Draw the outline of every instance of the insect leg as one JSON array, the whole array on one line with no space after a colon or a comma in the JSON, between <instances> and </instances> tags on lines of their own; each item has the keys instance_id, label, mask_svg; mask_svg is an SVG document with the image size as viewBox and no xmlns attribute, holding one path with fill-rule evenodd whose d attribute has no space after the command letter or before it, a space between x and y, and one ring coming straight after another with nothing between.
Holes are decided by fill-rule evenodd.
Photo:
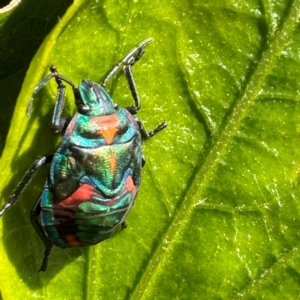
<instances>
[{"instance_id":1,"label":"insect leg","mask_svg":"<svg viewBox=\"0 0 300 300\"><path fill-rule=\"evenodd\" d=\"M152 38L148 38L142 42L136 47L131 50L119 63L115 65L103 81L102 86L105 87L108 81L122 68L127 65L129 65L133 66L135 62L139 60L141 58L145 51L144 49L149 43L153 41L153 39Z\"/></svg>"},{"instance_id":2,"label":"insect leg","mask_svg":"<svg viewBox=\"0 0 300 300\"><path fill-rule=\"evenodd\" d=\"M19 183L13 193L10 197L9 201L3 205L0 211L0 217L4 214L7 209L8 209L18 201L19 197L30 182L33 178L36 172L39 168L45 164L49 163L52 161L54 154L48 154L36 160L25 174L23 178Z\"/></svg>"},{"instance_id":3,"label":"insect leg","mask_svg":"<svg viewBox=\"0 0 300 300\"><path fill-rule=\"evenodd\" d=\"M66 126L67 121L66 120L66 119L61 117L61 116L65 101L65 96L66 86L62 84L62 82L61 81L58 85L58 92L55 105L54 112L52 118L52 127L56 133L59 132L63 131L63 130Z\"/></svg>"},{"instance_id":4,"label":"insect leg","mask_svg":"<svg viewBox=\"0 0 300 300\"><path fill-rule=\"evenodd\" d=\"M47 237L41 225L37 219L40 214L41 210L41 205L40 207L41 201L41 196L40 196L32 209L30 215L30 219L33 226L39 236L43 242L46 248L44 254L44 258L41 266L39 271L45 271L47 267L48 259L48 257L50 254L53 244Z\"/></svg>"},{"instance_id":5,"label":"insect leg","mask_svg":"<svg viewBox=\"0 0 300 300\"><path fill-rule=\"evenodd\" d=\"M73 82L68 79L65 77L59 74L55 66L51 64L50 69L51 73L38 83L34 89L33 94L31 98L27 107L27 116L31 115L30 114L32 103L34 99L33 96L50 81L50 79L54 77L56 81L58 89L58 93L57 95L56 102L52 119L52 127L54 128L55 132L61 132L66 126L67 120L61 117L65 101L65 94L66 86L62 83L64 82L68 83L73 89L75 95L77 95L77 89L73 83Z\"/></svg>"},{"instance_id":6,"label":"insect leg","mask_svg":"<svg viewBox=\"0 0 300 300\"><path fill-rule=\"evenodd\" d=\"M73 89L75 96L77 93L77 89L74 84L70 80L63 76L58 73L56 68L54 65L50 65L50 70L57 83L57 87L58 91L53 115L52 120L52 127L56 133L61 132L65 129L68 123L68 121L66 118L62 118L61 116L65 102L66 86L62 83L64 82L68 83Z\"/></svg>"},{"instance_id":7,"label":"insect leg","mask_svg":"<svg viewBox=\"0 0 300 300\"><path fill-rule=\"evenodd\" d=\"M134 55L127 56L128 58L124 64L123 66L123 70L128 83L129 88L134 101L134 106L129 107L125 108L132 114L135 115L140 108L141 108L141 104L137 89L133 75L132 70L133 65L141 58L145 51L145 46L149 44L153 39L148 39L144 41L136 48L136 53L135 51Z\"/></svg>"},{"instance_id":8,"label":"insect leg","mask_svg":"<svg viewBox=\"0 0 300 300\"><path fill-rule=\"evenodd\" d=\"M124 219L122 223L121 224L122 229L128 228L127 227L127 223L125 219Z\"/></svg>"},{"instance_id":9,"label":"insect leg","mask_svg":"<svg viewBox=\"0 0 300 300\"><path fill-rule=\"evenodd\" d=\"M31 111L32 103L34 99L33 96L34 95L43 87L47 84L54 75L52 72L51 74L50 74L38 83L34 89L32 96L28 104L26 111L27 116L29 116Z\"/></svg>"},{"instance_id":10,"label":"insect leg","mask_svg":"<svg viewBox=\"0 0 300 300\"><path fill-rule=\"evenodd\" d=\"M135 118L140 128L140 130L142 137L144 140L148 139L152 137L157 133L167 127L167 123L165 121L158 125L155 129L151 131L147 131L144 126L142 122L137 118Z\"/></svg>"},{"instance_id":11,"label":"insect leg","mask_svg":"<svg viewBox=\"0 0 300 300\"><path fill-rule=\"evenodd\" d=\"M135 105L130 107L125 108L132 114L136 114L139 109L140 109L141 105L135 82L133 76L132 71L132 67L131 65L127 65L123 67L123 70L129 86L132 96L134 100Z\"/></svg>"}]
</instances>

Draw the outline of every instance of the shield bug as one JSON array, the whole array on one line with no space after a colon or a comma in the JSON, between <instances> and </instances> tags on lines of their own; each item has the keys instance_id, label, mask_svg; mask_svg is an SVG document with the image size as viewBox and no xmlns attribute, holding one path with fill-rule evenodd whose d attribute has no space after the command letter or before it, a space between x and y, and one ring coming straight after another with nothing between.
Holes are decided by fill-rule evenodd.
<instances>
[{"instance_id":1,"label":"shield bug","mask_svg":"<svg viewBox=\"0 0 300 300\"><path fill-rule=\"evenodd\" d=\"M56 152L37 159L32 165L14 191L8 202L4 204L0 212L1 217L7 209L17 202L21 194L41 166L50 163L50 171L42 192L31 211L30 219L33 226L46 247L40 271L46 271L48 258L53 245L63 248L78 246L88 246L96 244L110 237L119 225L126 228L126 222L125 218L134 203L141 180L141 170L145 163L142 151L142 139L149 139L168 125L164 122L151 131L146 131L141 121L135 116L140 108L140 101L132 72L132 67L143 55L146 47L153 39L146 39L128 53L108 74L101 85L88 79L82 80L77 88L70 80L58 73L54 65L49 66L51 73L37 84L33 92L34 95L54 77L57 84L58 90L52 121L52 126L56 132L64 132L61 143ZM123 70L135 105L120 109L105 89L107 83L119 70ZM64 83L70 85L73 90L77 112L69 122L61 116L64 105L66 87ZM31 98L27 111L29 115L33 98Z\"/></svg>"}]
</instances>

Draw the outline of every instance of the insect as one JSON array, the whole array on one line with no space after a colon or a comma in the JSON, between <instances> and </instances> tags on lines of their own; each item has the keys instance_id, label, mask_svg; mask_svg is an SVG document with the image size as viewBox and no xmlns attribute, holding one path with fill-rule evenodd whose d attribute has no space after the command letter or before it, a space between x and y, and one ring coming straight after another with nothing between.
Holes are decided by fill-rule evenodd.
<instances>
[{"instance_id":1,"label":"insect","mask_svg":"<svg viewBox=\"0 0 300 300\"><path fill-rule=\"evenodd\" d=\"M50 171L42 192L30 213L30 221L46 247L40 271L46 271L48 258L53 245L63 248L78 246L88 246L96 244L110 237L119 225L123 228L127 227L125 218L134 203L141 181L141 170L145 163L142 151L142 139L149 139L168 125L164 121L152 131L146 131L141 121L135 116L141 107L140 101L132 72L133 65L141 58L145 51L145 47L152 41L151 37L142 42L128 53L109 73L101 85L88 79L82 80L77 88L70 80L59 74L55 66L50 66L51 73L37 84L33 92L34 95L54 77L57 84L58 90L52 121L52 126L56 132L64 132L62 141L56 152L43 156L34 162L14 191L8 202L4 204L0 212L1 217L7 209L17 202L21 194L41 166L51 163ZM107 83L121 68L124 73L135 105L121 109L113 101L105 89ZM69 122L61 116L64 105L66 87L64 83L70 85L73 90L77 112ZM32 97L27 109L29 114L33 98Z\"/></svg>"}]
</instances>

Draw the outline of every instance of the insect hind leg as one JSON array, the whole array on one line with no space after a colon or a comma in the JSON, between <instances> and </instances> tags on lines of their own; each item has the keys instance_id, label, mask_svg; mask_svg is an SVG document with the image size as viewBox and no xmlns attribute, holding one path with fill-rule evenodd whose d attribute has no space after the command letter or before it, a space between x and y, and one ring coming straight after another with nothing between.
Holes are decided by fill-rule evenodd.
<instances>
[{"instance_id":1,"label":"insect hind leg","mask_svg":"<svg viewBox=\"0 0 300 300\"><path fill-rule=\"evenodd\" d=\"M41 212L41 195L40 195L34 206L31 211L30 216L30 220L35 230L43 242L45 246L44 257L42 264L39 271L45 271L47 267L48 262L48 258L50 254L53 244L48 238L45 233L42 227L37 218L38 218Z\"/></svg>"}]
</instances>

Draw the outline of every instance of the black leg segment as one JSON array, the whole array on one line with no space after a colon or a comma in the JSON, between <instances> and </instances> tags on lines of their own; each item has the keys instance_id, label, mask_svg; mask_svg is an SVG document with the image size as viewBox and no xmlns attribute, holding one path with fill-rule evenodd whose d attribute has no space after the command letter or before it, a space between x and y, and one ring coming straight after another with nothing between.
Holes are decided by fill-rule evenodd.
<instances>
[{"instance_id":1,"label":"black leg segment","mask_svg":"<svg viewBox=\"0 0 300 300\"><path fill-rule=\"evenodd\" d=\"M125 219L124 219L122 223L121 222L121 226L122 230L126 228L127 228L127 223Z\"/></svg>"},{"instance_id":2,"label":"black leg segment","mask_svg":"<svg viewBox=\"0 0 300 300\"><path fill-rule=\"evenodd\" d=\"M47 267L48 259L48 257L50 254L53 244L47 237L42 227L37 218L40 214L41 210L40 202L41 204L41 196L40 196L31 211L30 215L30 219L33 226L39 236L43 242L45 246L44 258L41 266L39 271L45 271Z\"/></svg>"},{"instance_id":3,"label":"black leg segment","mask_svg":"<svg viewBox=\"0 0 300 300\"><path fill-rule=\"evenodd\" d=\"M78 90L72 81L63 76L59 74L55 66L51 64L50 69L51 73L38 83L34 89L33 94L34 95L50 81L54 77L57 84L58 92L56 102L52 119L52 127L55 132L61 132L65 129L66 125L66 119L62 118L61 116L65 102L65 94L66 86L62 83L65 82L70 85L73 89L74 94L76 99L78 95ZM33 99L33 95L28 105L27 110L27 114L29 117Z\"/></svg>"},{"instance_id":4,"label":"black leg segment","mask_svg":"<svg viewBox=\"0 0 300 300\"><path fill-rule=\"evenodd\" d=\"M66 86L61 83L59 83L58 86L58 92L55 105L54 111L52 119L52 128L53 128L55 132L60 132L63 130L64 126L61 116L65 102L65 100Z\"/></svg>"},{"instance_id":5,"label":"black leg segment","mask_svg":"<svg viewBox=\"0 0 300 300\"><path fill-rule=\"evenodd\" d=\"M134 100L135 105L131 107L125 108L130 111L131 114L136 114L139 109L140 109L141 105L141 104L137 90L137 89L134 78L132 72L132 67L131 65L127 65L123 67L123 70L128 83L129 88L131 92L132 96Z\"/></svg>"},{"instance_id":6,"label":"black leg segment","mask_svg":"<svg viewBox=\"0 0 300 300\"><path fill-rule=\"evenodd\" d=\"M133 106L126 108L133 115L137 113L141 106L140 101L138 94L137 89L132 72L132 66L141 58L145 51L145 47L151 42L154 40L151 38L149 38L140 43L138 46L133 49L117 64L112 69L104 80L102 84L103 87L105 87L108 81L122 68L128 83L131 93L134 100L134 106Z\"/></svg>"},{"instance_id":7,"label":"black leg segment","mask_svg":"<svg viewBox=\"0 0 300 300\"><path fill-rule=\"evenodd\" d=\"M147 131L144 126L142 122L137 118L136 119L136 120L140 128L141 135L144 140L148 139L152 137L156 134L162 130L167 127L167 123L165 121L158 125L155 129L151 131Z\"/></svg>"},{"instance_id":8,"label":"black leg segment","mask_svg":"<svg viewBox=\"0 0 300 300\"><path fill-rule=\"evenodd\" d=\"M0 211L0 217L4 214L7 209L8 209L18 201L19 197L30 182L33 178L37 170L42 166L52 161L54 154L48 154L36 160L29 169L26 173L22 180L19 183L13 193L10 197L9 201L3 205Z\"/></svg>"},{"instance_id":9,"label":"black leg segment","mask_svg":"<svg viewBox=\"0 0 300 300\"><path fill-rule=\"evenodd\" d=\"M141 58L145 51L144 49L149 43L153 41L153 39L149 38L140 43L137 47L133 48L120 62L115 65L103 81L102 86L105 87L108 81L122 68L127 65L131 65L132 66Z\"/></svg>"}]
</instances>

